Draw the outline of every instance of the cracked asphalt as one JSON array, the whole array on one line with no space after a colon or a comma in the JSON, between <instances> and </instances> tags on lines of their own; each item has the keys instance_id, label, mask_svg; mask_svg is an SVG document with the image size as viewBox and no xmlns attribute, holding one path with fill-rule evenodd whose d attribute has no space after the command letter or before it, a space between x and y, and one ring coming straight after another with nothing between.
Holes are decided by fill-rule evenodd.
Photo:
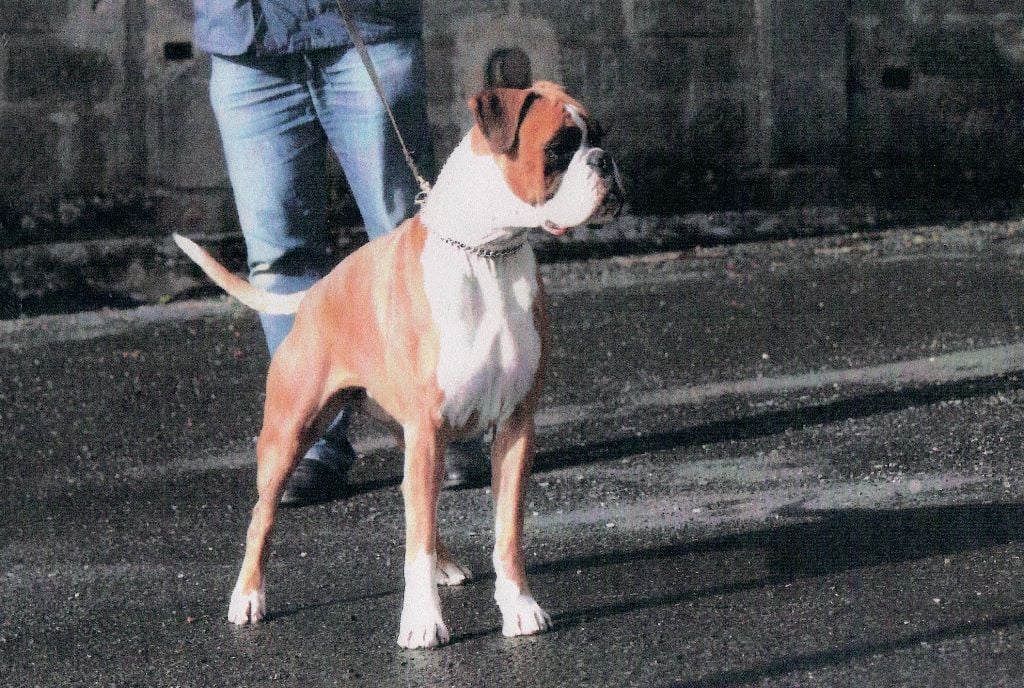
<instances>
[{"instance_id":1,"label":"cracked asphalt","mask_svg":"<svg viewBox=\"0 0 1024 688\"><path fill-rule=\"evenodd\" d=\"M935 228L758 244L544 266L553 307L554 359L539 418L538 457L527 497L527 551L532 590L556 623L546 636L504 640L492 595L490 494L484 487L442 494L440 523L446 540L477 577L463 588L441 591L453 643L435 651L403 651L395 644L402 593L400 457L373 422L359 422L353 432L362 457L352 473L353 494L344 501L281 513L268 570L268 623L237 629L225 617L254 493L253 437L257 433L266 360L255 317L227 301L188 302L128 311L41 317L0 323L0 510L0 686L581 686L1020 686L1024 680L1024 482L1020 467L1024 387L1024 244L1015 225L948 230Z\"/></svg>"}]
</instances>

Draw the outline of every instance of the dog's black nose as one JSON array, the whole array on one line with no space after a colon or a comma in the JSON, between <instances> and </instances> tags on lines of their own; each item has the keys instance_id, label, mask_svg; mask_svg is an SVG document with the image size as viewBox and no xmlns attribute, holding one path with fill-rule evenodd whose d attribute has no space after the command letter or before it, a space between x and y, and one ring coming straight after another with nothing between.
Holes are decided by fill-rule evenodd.
<instances>
[{"instance_id":1,"label":"dog's black nose","mask_svg":"<svg viewBox=\"0 0 1024 688\"><path fill-rule=\"evenodd\" d=\"M588 153L586 163L591 167L598 171L602 176L607 177L612 176L614 169L614 162L611 156L602 149L596 148Z\"/></svg>"}]
</instances>

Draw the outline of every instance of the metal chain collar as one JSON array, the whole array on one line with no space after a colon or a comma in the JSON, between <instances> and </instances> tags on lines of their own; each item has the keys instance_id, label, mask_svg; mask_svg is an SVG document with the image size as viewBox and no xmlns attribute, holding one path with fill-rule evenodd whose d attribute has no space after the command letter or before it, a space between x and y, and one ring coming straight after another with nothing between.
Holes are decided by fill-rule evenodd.
<instances>
[{"instance_id":1,"label":"metal chain collar","mask_svg":"<svg viewBox=\"0 0 1024 688\"><path fill-rule=\"evenodd\" d=\"M500 249L487 249L471 246L445 236L434 234L438 239L447 244L460 249L474 255L485 258L494 259L506 257L511 255L517 252L527 243L525 239L516 245Z\"/></svg>"}]
</instances>

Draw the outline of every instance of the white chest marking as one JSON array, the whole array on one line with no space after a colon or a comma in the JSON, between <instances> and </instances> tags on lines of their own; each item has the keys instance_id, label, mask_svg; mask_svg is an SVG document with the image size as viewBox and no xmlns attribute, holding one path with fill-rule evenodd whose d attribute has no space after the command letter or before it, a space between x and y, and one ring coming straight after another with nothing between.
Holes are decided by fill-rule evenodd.
<instances>
[{"instance_id":1,"label":"white chest marking","mask_svg":"<svg viewBox=\"0 0 1024 688\"><path fill-rule=\"evenodd\" d=\"M507 418L529 391L537 371L540 358L540 338L533 319L533 305L538 293L536 264L532 249L527 244L514 254L495 260L477 256L442 242L435 236L429 234L422 256L425 289L439 337L438 383L444 394L442 413L452 427L480 431ZM469 420L475 420L474 427L468 427Z\"/></svg>"}]
</instances>

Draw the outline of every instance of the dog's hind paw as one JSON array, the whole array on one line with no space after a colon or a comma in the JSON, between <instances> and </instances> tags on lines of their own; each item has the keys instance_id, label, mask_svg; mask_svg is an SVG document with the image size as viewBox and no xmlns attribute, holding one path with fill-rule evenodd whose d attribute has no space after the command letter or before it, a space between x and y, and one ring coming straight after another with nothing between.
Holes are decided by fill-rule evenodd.
<instances>
[{"instance_id":1,"label":"dog's hind paw","mask_svg":"<svg viewBox=\"0 0 1024 688\"><path fill-rule=\"evenodd\" d=\"M459 586L472 579L472 574L470 570L453 560L448 560L444 561L438 560L436 570L436 577L438 585L451 586Z\"/></svg>"},{"instance_id":2,"label":"dog's hind paw","mask_svg":"<svg viewBox=\"0 0 1024 688\"><path fill-rule=\"evenodd\" d=\"M498 604L503 618L502 634L506 637L512 637L538 634L549 630L552 626L552 619L539 605L530 594L518 594L518 596Z\"/></svg>"},{"instance_id":3,"label":"dog's hind paw","mask_svg":"<svg viewBox=\"0 0 1024 688\"><path fill-rule=\"evenodd\" d=\"M237 588L233 591L229 607L228 617L229 621L237 625L245 625L258 623L266 616L265 590L261 587L256 590L245 592Z\"/></svg>"}]
</instances>

